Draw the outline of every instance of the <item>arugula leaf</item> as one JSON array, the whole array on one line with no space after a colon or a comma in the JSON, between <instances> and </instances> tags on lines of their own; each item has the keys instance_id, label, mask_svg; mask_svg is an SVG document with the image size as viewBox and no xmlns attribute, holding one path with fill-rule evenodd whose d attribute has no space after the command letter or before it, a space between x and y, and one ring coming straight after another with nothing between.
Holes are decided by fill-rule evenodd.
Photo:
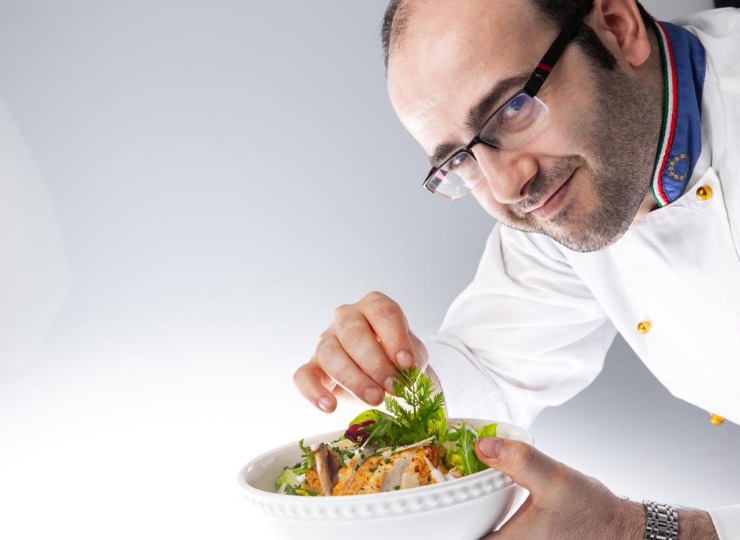
<instances>
[{"instance_id":1,"label":"arugula leaf","mask_svg":"<svg viewBox=\"0 0 740 540\"><path fill-rule=\"evenodd\" d=\"M299 447L302 451L301 472L305 473L309 470L314 467L315 457L310 447L304 443L304 439L299 440Z\"/></svg>"},{"instance_id":2,"label":"arugula leaf","mask_svg":"<svg viewBox=\"0 0 740 540\"><path fill-rule=\"evenodd\" d=\"M462 472L464 476L490 468L478 459L475 453L475 444L478 434L464 423L449 434L446 454L445 459L446 464L451 467L456 467Z\"/></svg>"},{"instance_id":3,"label":"arugula leaf","mask_svg":"<svg viewBox=\"0 0 740 540\"><path fill-rule=\"evenodd\" d=\"M475 445L476 435L473 431L469 430L464 423L460 428L460 438L458 442L460 452L462 457L463 467L463 471L466 476L482 470L481 466L485 467L477 458L475 451Z\"/></svg>"}]
</instances>

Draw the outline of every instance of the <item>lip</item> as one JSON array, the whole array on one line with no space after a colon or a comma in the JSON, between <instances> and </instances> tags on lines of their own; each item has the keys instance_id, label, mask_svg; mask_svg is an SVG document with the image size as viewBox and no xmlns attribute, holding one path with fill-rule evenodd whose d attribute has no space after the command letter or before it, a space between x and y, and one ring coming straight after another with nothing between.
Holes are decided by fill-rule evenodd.
<instances>
[{"instance_id":1,"label":"lip","mask_svg":"<svg viewBox=\"0 0 740 540\"><path fill-rule=\"evenodd\" d=\"M547 221L557 214L562 208L567 200L575 171L575 169L557 189L540 204L527 212L531 214L541 221Z\"/></svg>"}]
</instances>

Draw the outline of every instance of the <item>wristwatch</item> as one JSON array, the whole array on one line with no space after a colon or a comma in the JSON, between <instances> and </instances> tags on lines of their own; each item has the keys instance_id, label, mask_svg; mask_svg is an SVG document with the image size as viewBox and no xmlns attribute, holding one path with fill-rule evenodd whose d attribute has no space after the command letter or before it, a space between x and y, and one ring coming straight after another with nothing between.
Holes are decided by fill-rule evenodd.
<instances>
[{"instance_id":1,"label":"wristwatch","mask_svg":"<svg viewBox=\"0 0 740 540\"><path fill-rule=\"evenodd\" d=\"M643 504L646 510L647 518L644 540L678 540L678 515L676 509L671 506L650 501L644 500Z\"/></svg>"}]
</instances>

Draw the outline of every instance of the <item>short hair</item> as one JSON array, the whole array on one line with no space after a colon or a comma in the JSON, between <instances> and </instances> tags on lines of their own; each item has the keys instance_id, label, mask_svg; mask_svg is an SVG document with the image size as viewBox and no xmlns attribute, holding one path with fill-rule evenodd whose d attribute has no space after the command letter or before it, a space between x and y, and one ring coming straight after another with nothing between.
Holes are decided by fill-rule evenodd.
<instances>
[{"instance_id":1,"label":"short hair","mask_svg":"<svg viewBox=\"0 0 740 540\"><path fill-rule=\"evenodd\" d=\"M386 8L381 28L381 38L384 55L384 63L387 70L391 47L397 43L404 31L410 17L410 4L401 0L391 0ZM401 9L402 3L404 7Z\"/></svg>"},{"instance_id":2,"label":"short hair","mask_svg":"<svg viewBox=\"0 0 740 540\"><path fill-rule=\"evenodd\" d=\"M381 28L381 38L384 55L384 62L387 70L391 48L397 45L408 24L411 14L411 2L407 0L391 0L386 9ZM587 57L602 67L610 70L616 67L617 61L614 56L598 37L593 30L586 25L581 25L573 39L574 43L579 45ZM576 10L594 0L530 0L546 21L559 28L563 27ZM654 20L641 4L636 2L642 19L649 32Z\"/></svg>"}]
</instances>

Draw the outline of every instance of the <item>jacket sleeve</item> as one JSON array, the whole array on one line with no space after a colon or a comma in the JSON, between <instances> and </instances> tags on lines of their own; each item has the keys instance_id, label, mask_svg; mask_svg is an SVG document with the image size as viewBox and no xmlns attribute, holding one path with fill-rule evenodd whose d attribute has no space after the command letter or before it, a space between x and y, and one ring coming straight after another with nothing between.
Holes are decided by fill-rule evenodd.
<instances>
[{"instance_id":1,"label":"jacket sleeve","mask_svg":"<svg viewBox=\"0 0 740 540\"><path fill-rule=\"evenodd\" d=\"M590 384L602 369L605 355L617 332L589 291L572 269L555 243L544 236L519 232L497 225L488 239L484 254L473 281L451 305L438 333L424 339L430 354L430 364L440 379L450 416L488 418L511 422L526 428L544 407L557 405L567 400Z\"/></svg>"},{"instance_id":2,"label":"jacket sleeve","mask_svg":"<svg viewBox=\"0 0 740 540\"><path fill-rule=\"evenodd\" d=\"M720 540L731 540L740 538L740 504L708 510L711 517Z\"/></svg>"}]
</instances>

